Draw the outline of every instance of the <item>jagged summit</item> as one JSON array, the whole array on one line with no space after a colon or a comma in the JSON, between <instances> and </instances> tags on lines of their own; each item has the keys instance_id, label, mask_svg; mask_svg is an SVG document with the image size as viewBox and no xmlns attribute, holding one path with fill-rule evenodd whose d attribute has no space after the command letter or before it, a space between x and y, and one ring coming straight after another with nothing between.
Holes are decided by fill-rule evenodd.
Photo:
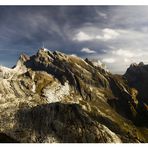
<instances>
[{"instance_id":1,"label":"jagged summit","mask_svg":"<svg viewBox=\"0 0 148 148\"><path fill-rule=\"evenodd\" d=\"M28 54L22 53L19 58L19 60L22 60L20 61L25 62L31 58L27 55Z\"/></svg>"},{"instance_id":2,"label":"jagged summit","mask_svg":"<svg viewBox=\"0 0 148 148\"><path fill-rule=\"evenodd\" d=\"M145 81L145 90L142 91L143 87L141 83L145 80L148 80L147 68L141 64L139 66L143 71L137 73L135 82L139 82L137 87L137 84L130 81L134 74L127 72L124 76L118 75L114 75L107 71L99 65L88 59L84 60L77 56L67 55L58 51L51 52L50 50L45 50L41 48L35 55L29 56L22 54L19 59L16 65L13 69L8 69L0 66L0 74L3 74L0 78L0 106L1 104L0 113L0 133L4 134L13 139L20 142L90 142L112 142L116 143L123 142L148 142L148 132L147 118L148 120L147 111L148 111L147 102L148 94L144 93L147 87L148 81ZM138 127L141 126L142 130ZM144 80L141 82L141 78Z\"/></svg>"},{"instance_id":3,"label":"jagged summit","mask_svg":"<svg viewBox=\"0 0 148 148\"><path fill-rule=\"evenodd\" d=\"M39 48L37 53L51 51L46 48Z\"/></svg>"},{"instance_id":4,"label":"jagged summit","mask_svg":"<svg viewBox=\"0 0 148 148\"><path fill-rule=\"evenodd\" d=\"M133 62L130 66L130 68L135 67L142 66L146 65L142 62L138 63L140 64L134 63Z\"/></svg>"},{"instance_id":5,"label":"jagged summit","mask_svg":"<svg viewBox=\"0 0 148 148\"><path fill-rule=\"evenodd\" d=\"M141 73L142 74L143 73L145 75L144 73L147 71L148 67L148 65L146 65L142 62L138 63L140 64L134 63L132 63L129 67L124 75L128 76L127 77L131 75L136 75Z\"/></svg>"},{"instance_id":6,"label":"jagged summit","mask_svg":"<svg viewBox=\"0 0 148 148\"><path fill-rule=\"evenodd\" d=\"M140 63L134 66L131 66L129 67L124 75L125 78L126 76L126 80L127 79L130 86L136 88L138 91L138 97L139 101L141 101L145 102L140 105L145 106L143 107L147 108L148 102L148 93L147 89L148 85L148 65L144 65L143 61L142 63L141 61Z\"/></svg>"}]
</instances>

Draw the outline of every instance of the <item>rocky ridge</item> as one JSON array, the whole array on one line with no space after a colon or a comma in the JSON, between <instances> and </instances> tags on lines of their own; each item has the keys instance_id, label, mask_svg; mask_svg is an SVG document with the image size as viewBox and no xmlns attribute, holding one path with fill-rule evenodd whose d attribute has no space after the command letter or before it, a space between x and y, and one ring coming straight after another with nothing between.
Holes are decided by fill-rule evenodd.
<instances>
[{"instance_id":1,"label":"rocky ridge","mask_svg":"<svg viewBox=\"0 0 148 148\"><path fill-rule=\"evenodd\" d=\"M72 56L56 51L52 52L48 50L39 49L36 55L30 57L24 54L21 55L16 65L11 69L0 66L0 103L1 107L0 112L0 141L4 142L10 138L10 141L23 142L81 142L86 142L107 143L111 142L115 143L126 142L148 142L148 128L147 115L148 111L147 102L147 92L143 93L142 81L148 80L147 73L147 66L140 64L140 68L135 69L130 67L124 75L113 75L105 69L100 66L96 65L88 59L84 60L76 56ZM136 71L135 79L133 81L133 75ZM145 81L145 88L146 90L147 81Z\"/></svg>"}]
</instances>

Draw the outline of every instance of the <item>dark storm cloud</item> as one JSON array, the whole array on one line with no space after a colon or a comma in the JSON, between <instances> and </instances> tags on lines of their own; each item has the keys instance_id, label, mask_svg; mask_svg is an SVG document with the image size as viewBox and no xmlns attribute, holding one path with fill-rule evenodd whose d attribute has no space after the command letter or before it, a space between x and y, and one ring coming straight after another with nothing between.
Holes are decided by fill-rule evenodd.
<instances>
[{"instance_id":1,"label":"dark storm cloud","mask_svg":"<svg viewBox=\"0 0 148 148\"><path fill-rule=\"evenodd\" d=\"M60 49L66 50L67 49L74 50L72 47L75 47L75 50L79 50L78 49L78 45L72 46L71 45L73 44L71 40L67 34L68 31L70 35L70 30L83 26L86 23L94 23L97 21L95 17L96 16L95 7L94 8L90 7L55 7L56 6L49 7L45 6L41 7L33 6L35 7L11 7L2 7L1 5L0 10L0 50L14 50L14 51L18 50L22 51L33 48L34 49L38 48L41 46L43 41L47 47L47 48Z\"/></svg>"},{"instance_id":2,"label":"dark storm cloud","mask_svg":"<svg viewBox=\"0 0 148 148\"><path fill-rule=\"evenodd\" d=\"M147 40L148 36L148 26L147 28L148 20L148 10L146 6L1 6L0 9L0 64L8 66L13 66L15 63L20 53L24 52L31 55L37 51L41 47L43 42L48 49L55 50L59 50L68 54L75 54L84 58L86 57L93 58L98 58L106 63L110 69L114 72L121 72L121 67L125 70L128 65L132 62L138 62L141 60L148 63L147 58L148 52L147 50L148 44ZM139 54L140 51L143 54Z\"/></svg>"}]
</instances>

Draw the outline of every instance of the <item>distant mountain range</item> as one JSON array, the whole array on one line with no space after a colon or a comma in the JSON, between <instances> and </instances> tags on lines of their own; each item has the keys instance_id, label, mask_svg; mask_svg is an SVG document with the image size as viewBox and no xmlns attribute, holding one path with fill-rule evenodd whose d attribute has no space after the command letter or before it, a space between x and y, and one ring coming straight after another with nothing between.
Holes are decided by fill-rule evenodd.
<instances>
[{"instance_id":1,"label":"distant mountain range","mask_svg":"<svg viewBox=\"0 0 148 148\"><path fill-rule=\"evenodd\" d=\"M23 53L16 64L12 69L0 66L0 142L4 142L51 143L55 142L58 143L135 143L148 142L148 65L144 65L143 63L133 64L128 68L124 75L117 75L110 73L103 64L97 61L92 61L88 59L84 60L76 56L66 54L56 51L52 52L48 49L40 48L36 54L31 57Z\"/></svg>"}]
</instances>

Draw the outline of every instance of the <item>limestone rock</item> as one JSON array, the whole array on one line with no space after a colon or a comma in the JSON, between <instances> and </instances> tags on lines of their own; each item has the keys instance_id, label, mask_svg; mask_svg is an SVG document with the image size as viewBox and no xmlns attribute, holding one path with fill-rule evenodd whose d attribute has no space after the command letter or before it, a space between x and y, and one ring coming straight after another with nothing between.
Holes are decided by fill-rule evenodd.
<instances>
[{"instance_id":1,"label":"limestone rock","mask_svg":"<svg viewBox=\"0 0 148 148\"><path fill-rule=\"evenodd\" d=\"M137 119L140 123L139 117L143 111L145 112L147 108L147 102L143 100L143 106L139 106L140 101L137 95L142 91L131 85L130 81L137 80L141 82L141 78L146 78L145 84L147 84L147 67L141 63L139 66L136 65L123 76L112 74L100 66L96 66L88 59L84 60L76 56L71 56L57 51L53 52L49 50L39 49L36 55L30 57L25 54L21 55L16 65L12 69L1 67L0 72L1 75L0 80L0 133L2 133L4 142L9 139L18 142L50 142L48 143L57 142L84 142L90 143L93 142L109 143L111 142L115 143L126 142L148 142L147 116L141 116L145 124L142 124L140 129L137 125ZM143 85L138 85L140 89ZM133 75L135 72L135 78Z\"/></svg>"}]
</instances>

